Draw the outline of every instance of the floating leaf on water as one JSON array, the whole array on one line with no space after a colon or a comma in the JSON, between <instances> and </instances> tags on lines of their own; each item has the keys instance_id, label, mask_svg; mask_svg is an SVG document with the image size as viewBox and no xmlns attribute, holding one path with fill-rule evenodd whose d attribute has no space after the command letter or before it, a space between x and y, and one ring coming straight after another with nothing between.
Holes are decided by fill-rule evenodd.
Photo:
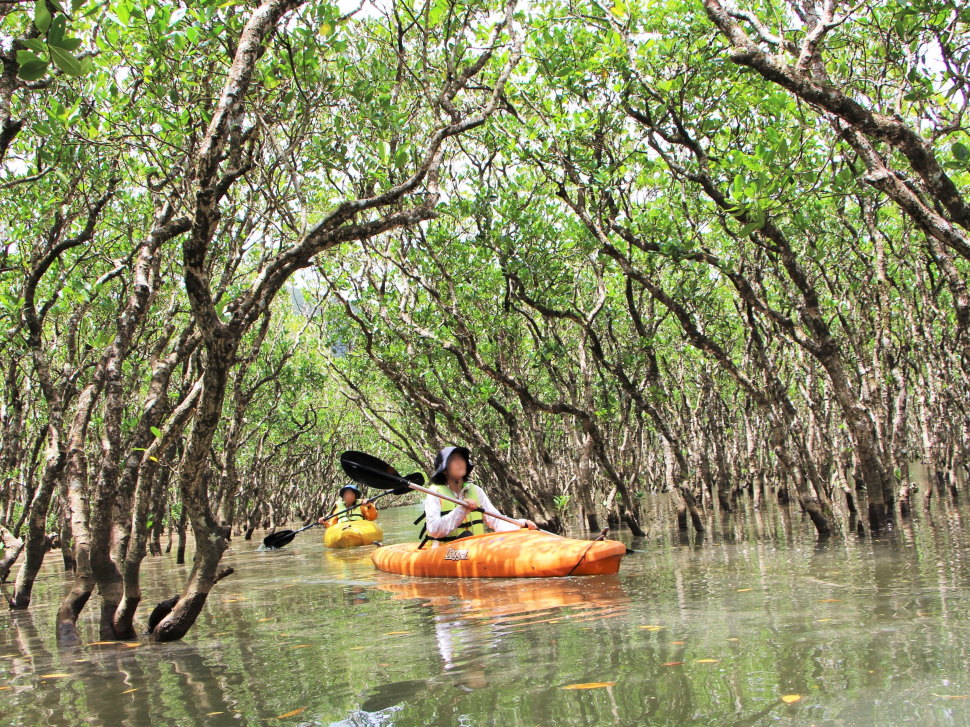
<instances>
[{"instance_id":1,"label":"floating leaf on water","mask_svg":"<svg viewBox=\"0 0 970 727\"><path fill-rule=\"evenodd\" d=\"M400 630L398 631L393 631L387 632L383 635L400 635L412 633L408 630Z\"/></svg>"},{"instance_id":2,"label":"floating leaf on water","mask_svg":"<svg viewBox=\"0 0 970 727\"><path fill-rule=\"evenodd\" d=\"M819 619L816 619L815 622L817 623L830 622L834 620L830 618L829 618L823 618Z\"/></svg>"},{"instance_id":3,"label":"floating leaf on water","mask_svg":"<svg viewBox=\"0 0 970 727\"><path fill-rule=\"evenodd\" d=\"M114 641L96 641L85 644L85 646L101 646L114 645L118 645L122 642Z\"/></svg>"},{"instance_id":4,"label":"floating leaf on water","mask_svg":"<svg viewBox=\"0 0 970 727\"><path fill-rule=\"evenodd\" d=\"M970 699L970 694L964 695L942 695L944 694L931 693L932 695L943 699L952 700L957 700Z\"/></svg>"},{"instance_id":5,"label":"floating leaf on water","mask_svg":"<svg viewBox=\"0 0 970 727\"><path fill-rule=\"evenodd\" d=\"M261 618L256 621L259 623L266 622L275 620L276 617L264 617L266 618Z\"/></svg>"},{"instance_id":6,"label":"floating leaf on water","mask_svg":"<svg viewBox=\"0 0 970 727\"><path fill-rule=\"evenodd\" d=\"M134 692L138 691L138 688L132 688L121 692L120 694L124 695L125 694L130 694Z\"/></svg>"},{"instance_id":7,"label":"floating leaf on water","mask_svg":"<svg viewBox=\"0 0 970 727\"><path fill-rule=\"evenodd\" d=\"M712 659L709 658L705 659L699 659L695 660L695 663L717 663L720 661L717 659Z\"/></svg>"},{"instance_id":8,"label":"floating leaf on water","mask_svg":"<svg viewBox=\"0 0 970 727\"><path fill-rule=\"evenodd\" d=\"M641 625L639 628L644 630L655 631L661 630L663 627L659 625Z\"/></svg>"},{"instance_id":9,"label":"floating leaf on water","mask_svg":"<svg viewBox=\"0 0 970 727\"><path fill-rule=\"evenodd\" d=\"M47 679L64 678L72 676L68 673L52 673L48 674L39 675L41 679Z\"/></svg>"},{"instance_id":10,"label":"floating leaf on water","mask_svg":"<svg viewBox=\"0 0 970 727\"><path fill-rule=\"evenodd\" d=\"M751 588L740 588L735 590L739 593L745 592L748 592L754 590Z\"/></svg>"},{"instance_id":11,"label":"floating leaf on water","mask_svg":"<svg viewBox=\"0 0 970 727\"><path fill-rule=\"evenodd\" d=\"M212 712L206 713L205 716L215 716L220 715L226 713L223 711L214 711Z\"/></svg>"},{"instance_id":12,"label":"floating leaf on water","mask_svg":"<svg viewBox=\"0 0 970 727\"><path fill-rule=\"evenodd\" d=\"M302 708L295 709L285 713L277 716L276 719L280 720L290 718L298 715L305 711L307 707L300 707Z\"/></svg>"},{"instance_id":13,"label":"floating leaf on water","mask_svg":"<svg viewBox=\"0 0 970 727\"><path fill-rule=\"evenodd\" d=\"M730 642L736 642L740 641L740 639L736 637L728 637L726 640Z\"/></svg>"},{"instance_id":14,"label":"floating leaf on water","mask_svg":"<svg viewBox=\"0 0 970 727\"><path fill-rule=\"evenodd\" d=\"M354 646L356 647L351 647L347 650L363 650L369 647L361 646Z\"/></svg>"},{"instance_id":15,"label":"floating leaf on water","mask_svg":"<svg viewBox=\"0 0 970 727\"><path fill-rule=\"evenodd\" d=\"M313 646L310 644L300 644L289 647L292 649L298 649L307 648Z\"/></svg>"},{"instance_id":16,"label":"floating leaf on water","mask_svg":"<svg viewBox=\"0 0 970 727\"><path fill-rule=\"evenodd\" d=\"M801 700L802 696L798 694L786 694L781 697L781 701L787 704L792 704Z\"/></svg>"},{"instance_id":17,"label":"floating leaf on water","mask_svg":"<svg viewBox=\"0 0 970 727\"><path fill-rule=\"evenodd\" d=\"M7 685L4 685L0 686L0 691L5 691L10 690L13 688L11 686Z\"/></svg>"},{"instance_id":18,"label":"floating leaf on water","mask_svg":"<svg viewBox=\"0 0 970 727\"><path fill-rule=\"evenodd\" d=\"M592 682L590 683L581 683L564 686L562 689L567 690L580 690L610 687L614 686L617 682Z\"/></svg>"},{"instance_id":19,"label":"floating leaf on water","mask_svg":"<svg viewBox=\"0 0 970 727\"><path fill-rule=\"evenodd\" d=\"M137 648L143 646L143 643L139 642L127 642L122 645L127 648Z\"/></svg>"},{"instance_id":20,"label":"floating leaf on water","mask_svg":"<svg viewBox=\"0 0 970 727\"><path fill-rule=\"evenodd\" d=\"M828 598L826 599L820 599L819 602L822 603L834 603L839 602L842 600L840 599L832 598Z\"/></svg>"},{"instance_id":21,"label":"floating leaf on water","mask_svg":"<svg viewBox=\"0 0 970 727\"><path fill-rule=\"evenodd\" d=\"M679 661L673 661L669 662L666 662L660 665L666 667L679 666L683 664L683 662Z\"/></svg>"}]
</instances>

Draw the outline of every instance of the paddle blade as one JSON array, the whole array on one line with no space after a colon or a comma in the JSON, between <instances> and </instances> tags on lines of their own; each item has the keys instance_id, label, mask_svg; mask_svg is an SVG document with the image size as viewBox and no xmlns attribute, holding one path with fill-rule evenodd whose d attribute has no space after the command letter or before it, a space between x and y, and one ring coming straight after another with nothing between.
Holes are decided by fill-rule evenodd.
<instances>
[{"instance_id":1,"label":"paddle blade","mask_svg":"<svg viewBox=\"0 0 970 727\"><path fill-rule=\"evenodd\" d=\"M341 465L347 475L357 482L376 489L395 490L402 486L402 479L395 469L388 464L373 456L359 451L346 451L341 456Z\"/></svg>"},{"instance_id":2,"label":"paddle blade","mask_svg":"<svg viewBox=\"0 0 970 727\"><path fill-rule=\"evenodd\" d=\"M296 532L291 530L282 530L264 538L263 543L264 547L271 548L280 548L290 543L295 538Z\"/></svg>"}]
</instances>

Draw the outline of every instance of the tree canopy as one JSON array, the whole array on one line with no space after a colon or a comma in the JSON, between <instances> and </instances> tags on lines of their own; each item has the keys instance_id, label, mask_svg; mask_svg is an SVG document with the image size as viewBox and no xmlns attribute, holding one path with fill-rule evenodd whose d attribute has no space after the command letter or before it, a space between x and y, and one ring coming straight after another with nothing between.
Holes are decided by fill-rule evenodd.
<instances>
[{"instance_id":1,"label":"tree canopy","mask_svg":"<svg viewBox=\"0 0 970 727\"><path fill-rule=\"evenodd\" d=\"M340 482L338 452L356 447L427 469L437 448L453 442L473 448L480 478L504 509L556 529L621 524L640 536L648 525L645 498L663 493L682 531L777 502L804 514L820 535L887 530L914 508L912 482L923 481L921 507L965 493L970 439L970 244L969 9L934 0L828 3L805 0L617 2L480 2L391 0L354 6L295 1L167 3L35 0L0 5L0 307L3 375L0 390L0 581L22 558L8 601L25 609L46 552L59 545L75 580L58 613L58 638L77 641L76 617L97 588L103 639L130 638L142 593L138 568L166 528L194 538L193 568L176 606L151 634L160 642L183 637L221 576L220 559L231 537L319 515Z\"/></svg>"}]
</instances>

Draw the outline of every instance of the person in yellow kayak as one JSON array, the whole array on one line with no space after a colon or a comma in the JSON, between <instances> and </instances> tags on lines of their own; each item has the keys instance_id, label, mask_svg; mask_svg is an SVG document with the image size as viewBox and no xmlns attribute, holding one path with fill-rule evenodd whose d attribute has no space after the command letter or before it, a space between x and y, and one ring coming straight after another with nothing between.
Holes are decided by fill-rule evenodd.
<instances>
[{"instance_id":1,"label":"person in yellow kayak","mask_svg":"<svg viewBox=\"0 0 970 727\"><path fill-rule=\"evenodd\" d=\"M329 527L338 523L366 520L373 521L377 519L378 515L377 509L369 500L359 501L362 494L356 485L348 484L340 489L339 495L343 502L342 507L339 502L334 505L329 514L318 519L319 524ZM334 517L333 516L341 510L348 511Z\"/></svg>"},{"instance_id":2,"label":"person in yellow kayak","mask_svg":"<svg viewBox=\"0 0 970 727\"><path fill-rule=\"evenodd\" d=\"M428 494L425 501L424 513L414 524L426 520L420 535L423 545L431 541L435 546L462 538L485 533L485 526L496 532L512 531L518 529L516 525L477 511L478 506L488 512L499 513L482 488L467 481L474 466L469 448L452 446L442 449L435 457L431 488L443 495L465 501L465 505L458 505ZM526 519L517 520L522 528L539 529L533 521Z\"/></svg>"}]
</instances>

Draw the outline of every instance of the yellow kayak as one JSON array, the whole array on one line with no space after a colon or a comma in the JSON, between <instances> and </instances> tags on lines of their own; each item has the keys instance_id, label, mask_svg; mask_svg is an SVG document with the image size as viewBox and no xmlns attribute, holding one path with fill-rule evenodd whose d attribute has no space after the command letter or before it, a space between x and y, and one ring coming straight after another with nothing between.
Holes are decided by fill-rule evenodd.
<instances>
[{"instance_id":1,"label":"yellow kayak","mask_svg":"<svg viewBox=\"0 0 970 727\"><path fill-rule=\"evenodd\" d=\"M343 522L326 528L324 536L324 545L329 548L350 548L372 544L383 539L384 535L382 528L376 521L357 520L349 522Z\"/></svg>"}]
</instances>

